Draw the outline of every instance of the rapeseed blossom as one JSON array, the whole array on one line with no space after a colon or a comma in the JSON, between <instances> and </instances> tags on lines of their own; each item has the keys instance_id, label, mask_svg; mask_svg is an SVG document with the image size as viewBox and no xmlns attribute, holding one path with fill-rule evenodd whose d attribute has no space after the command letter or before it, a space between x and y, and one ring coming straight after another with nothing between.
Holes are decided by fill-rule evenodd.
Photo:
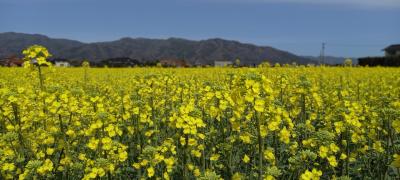
<instances>
[{"instance_id":1,"label":"rapeseed blossom","mask_svg":"<svg viewBox=\"0 0 400 180\"><path fill-rule=\"evenodd\" d=\"M181 179L336 179L376 177L399 179L396 169L400 167L399 142L400 127L399 68L372 68L308 67L292 66L288 67L232 68L187 68L183 69L153 68L106 69L92 68L85 62L82 68L50 68L45 65L50 54L44 47L34 46L23 52L30 69L16 68L0 68L0 179ZM39 77L39 73L30 70L41 67L40 86L35 79Z\"/></svg>"}]
</instances>

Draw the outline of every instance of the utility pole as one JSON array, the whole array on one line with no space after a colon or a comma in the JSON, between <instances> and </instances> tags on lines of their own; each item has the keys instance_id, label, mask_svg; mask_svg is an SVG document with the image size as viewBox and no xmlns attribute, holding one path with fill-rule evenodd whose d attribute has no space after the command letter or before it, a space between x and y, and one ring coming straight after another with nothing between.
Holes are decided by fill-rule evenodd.
<instances>
[{"instance_id":1,"label":"utility pole","mask_svg":"<svg viewBox=\"0 0 400 180\"><path fill-rule=\"evenodd\" d=\"M323 42L322 44L322 48L320 54L320 65L324 64L325 62L325 47L326 43Z\"/></svg>"}]
</instances>

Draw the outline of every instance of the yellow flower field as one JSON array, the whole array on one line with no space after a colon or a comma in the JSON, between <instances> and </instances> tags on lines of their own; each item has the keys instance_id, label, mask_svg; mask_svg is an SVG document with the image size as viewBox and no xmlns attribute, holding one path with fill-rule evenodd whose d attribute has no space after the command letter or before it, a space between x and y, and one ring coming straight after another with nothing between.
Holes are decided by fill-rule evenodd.
<instances>
[{"instance_id":1,"label":"yellow flower field","mask_svg":"<svg viewBox=\"0 0 400 180\"><path fill-rule=\"evenodd\" d=\"M79 68L64 68L42 67L40 74L34 67L24 68L0 68L0 165L1 179L188 179L393 179L400 178L400 68L343 68L313 67L251 68L187 68L183 69L153 68L98 69L86 67Z\"/></svg>"}]
</instances>

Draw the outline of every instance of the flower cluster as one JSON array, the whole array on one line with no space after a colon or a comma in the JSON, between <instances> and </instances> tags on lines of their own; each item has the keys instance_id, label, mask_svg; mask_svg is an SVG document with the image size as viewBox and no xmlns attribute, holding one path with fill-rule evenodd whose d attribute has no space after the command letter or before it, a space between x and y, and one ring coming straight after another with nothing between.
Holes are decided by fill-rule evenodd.
<instances>
[{"instance_id":1,"label":"flower cluster","mask_svg":"<svg viewBox=\"0 0 400 180\"><path fill-rule=\"evenodd\" d=\"M36 64L40 66L44 65L51 66L51 63L47 61L47 57L48 59L51 55L45 47L38 45L35 45L31 46L25 50L23 52L25 62L23 66L28 67L34 64Z\"/></svg>"}]
</instances>

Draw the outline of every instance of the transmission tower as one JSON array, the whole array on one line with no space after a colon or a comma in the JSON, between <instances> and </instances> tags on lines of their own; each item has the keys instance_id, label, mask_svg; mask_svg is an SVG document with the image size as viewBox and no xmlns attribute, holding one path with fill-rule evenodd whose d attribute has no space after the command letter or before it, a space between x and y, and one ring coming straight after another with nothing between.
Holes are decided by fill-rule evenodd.
<instances>
[{"instance_id":1,"label":"transmission tower","mask_svg":"<svg viewBox=\"0 0 400 180\"><path fill-rule=\"evenodd\" d=\"M320 65L324 64L325 62L325 47L326 43L322 43L322 46L320 54Z\"/></svg>"}]
</instances>

